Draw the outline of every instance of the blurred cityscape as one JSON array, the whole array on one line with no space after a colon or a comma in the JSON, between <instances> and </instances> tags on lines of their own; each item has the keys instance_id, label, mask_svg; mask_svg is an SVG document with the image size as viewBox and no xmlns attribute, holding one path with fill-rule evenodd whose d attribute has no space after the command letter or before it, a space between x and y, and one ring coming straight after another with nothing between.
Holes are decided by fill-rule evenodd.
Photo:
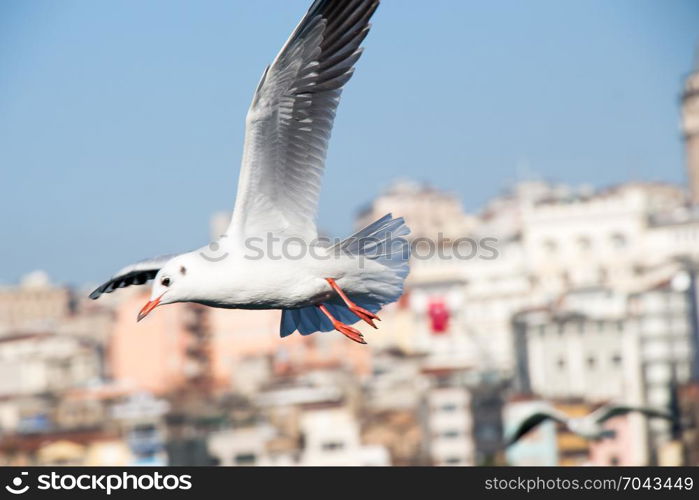
<instances>
[{"instance_id":1,"label":"blurred cityscape","mask_svg":"<svg viewBox=\"0 0 699 500\"><path fill-rule=\"evenodd\" d=\"M127 465L559 465L699 465L699 300L696 289L699 266L699 68L686 79L682 103L689 186L633 182L602 189L575 187L538 180L522 181L472 215L463 211L459 198L409 180L397 182L357 215L359 227L389 212L404 216L412 230L414 256L405 296L382 312L379 331L364 330L369 346L356 345L335 332L279 339L279 312L222 310L182 304L163 307L139 324L134 317L148 296L147 286L121 290L98 301L88 300L87 291L55 285L40 270L30 273L17 285L0 287L0 463L10 465L42 464ZM635 413L617 417L606 424L616 435L597 441L586 441L549 421L506 450L504 440L532 410L556 408L576 417L609 402L650 406L672 412L676 421L649 420ZM211 227L214 237L227 217L215 216Z\"/></svg>"}]
</instances>

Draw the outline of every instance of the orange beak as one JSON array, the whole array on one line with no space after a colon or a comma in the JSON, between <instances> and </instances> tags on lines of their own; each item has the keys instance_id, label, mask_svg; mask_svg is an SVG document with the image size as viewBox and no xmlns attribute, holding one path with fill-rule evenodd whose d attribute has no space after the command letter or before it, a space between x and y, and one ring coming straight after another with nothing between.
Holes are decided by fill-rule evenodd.
<instances>
[{"instance_id":1,"label":"orange beak","mask_svg":"<svg viewBox=\"0 0 699 500\"><path fill-rule=\"evenodd\" d=\"M162 295L154 300L148 301L145 305L140 311L137 317L137 322L140 322L144 318L155 308L159 305Z\"/></svg>"}]
</instances>

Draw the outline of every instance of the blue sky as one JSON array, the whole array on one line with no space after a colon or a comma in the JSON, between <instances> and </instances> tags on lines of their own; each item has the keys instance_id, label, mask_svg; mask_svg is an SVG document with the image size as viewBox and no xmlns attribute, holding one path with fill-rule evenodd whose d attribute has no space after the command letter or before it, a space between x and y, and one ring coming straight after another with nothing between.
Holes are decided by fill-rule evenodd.
<instances>
[{"instance_id":1,"label":"blue sky","mask_svg":"<svg viewBox=\"0 0 699 500\"><path fill-rule=\"evenodd\" d=\"M209 215L233 207L242 143L244 116L263 67L271 61L311 0L201 1L94 1L3 0L0 4L0 262L0 282L13 282L23 273L40 268L62 283L97 282L124 264L150 255L187 250L208 242ZM320 226L336 236L349 231L354 213L396 177L420 179L457 193L471 211L514 181L523 164L538 176L558 181L602 185L629 180L684 181L678 101L683 76L691 69L699 36L699 3L694 0L468 1L383 0L354 78L345 91L331 142L319 216Z\"/></svg>"}]
</instances>

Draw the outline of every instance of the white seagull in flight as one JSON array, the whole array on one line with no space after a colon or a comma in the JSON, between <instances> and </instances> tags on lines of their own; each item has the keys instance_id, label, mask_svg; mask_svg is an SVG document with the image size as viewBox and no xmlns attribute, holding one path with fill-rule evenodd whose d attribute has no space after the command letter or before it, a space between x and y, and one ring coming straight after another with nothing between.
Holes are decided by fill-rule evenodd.
<instances>
[{"instance_id":1,"label":"white seagull in flight","mask_svg":"<svg viewBox=\"0 0 699 500\"><path fill-rule=\"evenodd\" d=\"M564 425L570 432L588 440L599 440L615 436L614 430L604 428L605 421L632 412L638 412L649 418L661 418L673 421L673 415L663 410L646 407L622 405L606 405L582 417L573 418L555 409L536 411L521 422L516 430L507 441L506 446L511 446L536 427L547 420L552 420Z\"/></svg>"},{"instance_id":2,"label":"white seagull in flight","mask_svg":"<svg viewBox=\"0 0 699 500\"><path fill-rule=\"evenodd\" d=\"M321 181L333 121L343 87L351 77L362 50L359 46L370 30L369 21L380 0L316 0L274 60L265 70L255 92L247 117L242 163L233 215L229 227L217 242L188 253L154 258L125 267L89 295L93 299L122 287L154 281L150 299L137 316L139 321L159 305L181 302L193 302L219 308L282 309L281 337L297 331L304 335L335 329L356 342L366 343L361 333L350 325L362 319L375 328L376 314L383 305L394 302L400 297L408 270L409 245L404 237L410 232L402 218L394 218L389 214L350 237L331 246L319 242L315 220ZM210 257L213 247L224 257Z\"/></svg>"}]
</instances>

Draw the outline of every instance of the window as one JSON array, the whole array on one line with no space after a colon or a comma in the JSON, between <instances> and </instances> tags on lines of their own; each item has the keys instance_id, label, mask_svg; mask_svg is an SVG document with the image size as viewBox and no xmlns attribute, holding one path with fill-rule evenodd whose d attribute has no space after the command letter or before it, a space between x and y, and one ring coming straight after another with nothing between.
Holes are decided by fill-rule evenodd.
<instances>
[{"instance_id":1,"label":"window","mask_svg":"<svg viewBox=\"0 0 699 500\"><path fill-rule=\"evenodd\" d=\"M593 357L595 356L589 356L586 361L589 369L593 369L594 368L596 364L596 359Z\"/></svg>"},{"instance_id":2,"label":"window","mask_svg":"<svg viewBox=\"0 0 699 500\"><path fill-rule=\"evenodd\" d=\"M557 245L555 241L549 239L544 241L543 246L547 253L552 254L556 252L557 250Z\"/></svg>"},{"instance_id":3,"label":"window","mask_svg":"<svg viewBox=\"0 0 699 500\"><path fill-rule=\"evenodd\" d=\"M622 357L620 354L616 354L612 356L612 363L614 367L620 367L622 363Z\"/></svg>"},{"instance_id":4,"label":"window","mask_svg":"<svg viewBox=\"0 0 699 500\"><path fill-rule=\"evenodd\" d=\"M591 244L591 239L585 236L582 236L578 238L578 246L581 251L586 251L590 249L592 245Z\"/></svg>"},{"instance_id":5,"label":"window","mask_svg":"<svg viewBox=\"0 0 699 500\"><path fill-rule=\"evenodd\" d=\"M564 369L566 364L564 359L563 358L559 358L557 362L557 364L558 368L562 370Z\"/></svg>"},{"instance_id":6,"label":"window","mask_svg":"<svg viewBox=\"0 0 699 500\"><path fill-rule=\"evenodd\" d=\"M234 463L238 465L254 465L256 462L256 455L253 453L241 453L235 455L234 459Z\"/></svg>"},{"instance_id":7,"label":"window","mask_svg":"<svg viewBox=\"0 0 699 500\"><path fill-rule=\"evenodd\" d=\"M448 457L445 461L446 465L447 464L453 465L462 463L462 460L458 457Z\"/></svg>"},{"instance_id":8,"label":"window","mask_svg":"<svg viewBox=\"0 0 699 500\"><path fill-rule=\"evenodd\" d=\"M627 239L626 238L623 234L619 233L614 233L611 237L611 242L613 247L619 249L626 247L627 243Z\"/></svg>"},{"instance_id":9,"label":"window","mask_svg":"<svg viewBox=\"0 0 699 500\"><path fill-rule=\"evenodd\" d=\"M451 430L445 431L442 435L443 438L452 439L457 438L460 436L460 432L458 430L452 429Z\"/></svg>"},{"instance_id":10,"label":"window","mask_svg":"<svg viewBox=\"0 0 699 500\"><path fill-rule=\"evenodd\" d=\"M572 282L570 275L567 271L564 271L561 275L561 281L564 286L570 286Z\"/></svg>"},{"instance_id":11,"label":"window","mask_svg":"<svg viewBox=\"0 0 699 500\"><path fill-rule=\"evenodd\" d=\"M441 410L445 412L453 412L457 410L458 408L458 406L456 404L452 403L447 403L441 406Z\"/></svg>"},{"instance_id":12,"label":"window","mask_svg":"<svg viewBox=\"0 0 699 500\"><path fill-rule=\"evenodd\" d=\"M331 442L327 442L323 443L322 448L325 451L338 451L343 449L344 447L344 443L340 442L333 441Z\"/></svg>"}]
</instances>

